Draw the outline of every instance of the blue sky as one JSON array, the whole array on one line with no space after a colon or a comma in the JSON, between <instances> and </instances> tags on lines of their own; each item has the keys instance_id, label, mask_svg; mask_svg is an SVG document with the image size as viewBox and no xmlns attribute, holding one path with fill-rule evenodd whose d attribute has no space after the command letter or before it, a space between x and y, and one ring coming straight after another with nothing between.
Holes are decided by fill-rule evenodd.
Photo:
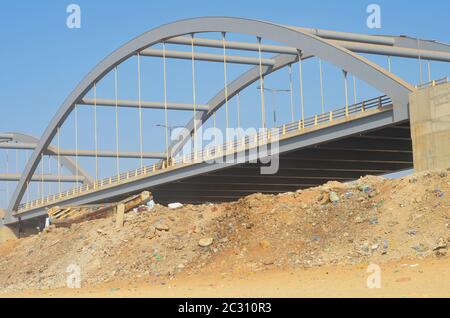
<instances>
[{"instance_id":1,"label":"blue sky","mask_svg":"<svg viewBox=\"0 0 450 318\"><path fill-rule=\"evenodd\" d=\"M0 126L2 130L16 130L29 132L39 136L61 103L82 77L104 57L130 39L150 29L165 23L189 17L215 15L236 16L269 20L279 23L356 32L386 34L405 34L450 42L448 15L450 4L447 0L419 1L394 0L384 1L332 1L328 0L312 1L266 1L262 0L230 1L172 1L143 1L133 0L123 1L89 0L68 1L56 0L44 1L2 1L0 5L0 37L2 41L2 48L0 52L0 77L1 109ZM365 23L367 16L365 9L369 3L379 3L382 9L382 30L368 30ZM67 17L66 8L69 3L78 3L82 10L82 28L78 30L69 30L64 23Z\"/></svg>"},{"instance_id":2,"label":"blue sky","mask_svg":"<svg viewBox=\"0 0 450 318\"><path fill-rule=\"evenodd\" d=\"M2 45L0 52L0 131L20 131L39 137L65 98L82 78L104 57L132 38L159 25L185 18L204 16L234 16L266 20L282 24L354 32L396 35L404 34L450 43L450 36L448 31L450 6L449 0L420 1L392 0L362 1L358 0L338 1L325 0L311 1L269 1L261 0L231 1L173 1L148 1L130 0L126 1L86 0L48 0L44 1L2 1L0 5L0 37ZM154 126L162 121L161 113L154 116L147 114L145 135L151 137L146 139L145 148L149 151L163 150L163 130ZM127 150L137 150L135 134L136 118L134 113L124 112L121 130L121 145ZM312 74L306 80L306 91L316 91L306 97L310 116L316 112L312 107L317 107L317 73L315 64L305 65L305 72ZM214 93L213 86L207 79L215 72L221 79L221 67L213 66L203 75L199 73L199 82L203 76L204 84L199 85L199 103L207 101ZM382 11L382 29L369 30L366 25L366 7L372 3L380 4ZM71 2L81 6L82 28L74 30L66 28L66 8ZM418 71L417 61L394 61L394 70L416 84ZM90 114L88 109L80 109L81 122L87 127L81 131L81 148L92 149ZM149 89L142 93L149 100L161 100L161 82L151 76L142 81ZM327 103L342 106L342 100L335 97L342 92L340 84L332 83L331 74L328 83ZM190 84L186 76L186 87L171 90L171 99L190 103ZM177 65L174 61L169 72L170 82L182 81L177 75L183 70L189 72L189 63ZM286 73L281 73L268 80L268 85L284 88L288 85ZM105 131L111 129L106 122L111 123L114 119L113 109L104 109ZM449 73L449 67L433 66L433 79ZM114 150L113 133L102 140L102 149ZM172 114L171 125L183 125L189 116ZM67 135L63 139L63 144L72 149L70 133L72 124L68 122ZM147 69L157 68L154 74L158 75L161 70L156 61L151 61L146 64ZM375 93L361 84L361 96L373 97ZM131 95L132 83L121 83L125 94ZM278 102L282 104L288 101L288 96L280 96ZM237 67L229 72L234 76L242 70ZM247 117L252 117L254 111L248 110ZM105 83L111 84L111 78L105 78ZM381 64L386 62L382 59L374 59ZM128 71L124 68L124 73L131 73L132 65ZM248 96L247 103L253 103L252 99Z\"/></svg>"}]
</instances>

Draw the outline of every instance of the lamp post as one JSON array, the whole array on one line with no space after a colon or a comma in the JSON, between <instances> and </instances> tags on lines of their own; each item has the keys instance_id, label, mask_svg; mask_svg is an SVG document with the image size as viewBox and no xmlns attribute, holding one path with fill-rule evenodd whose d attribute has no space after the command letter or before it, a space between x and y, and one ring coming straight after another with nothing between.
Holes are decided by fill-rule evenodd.
<instances>
[{"instance_id":1,"label":"lamp post","mask_svg":"<svg viewBox=\"0 0 450 318\"><path fill-rule=\"evenodd\" d=\"M264 87L263 90L266 91L271 92L272 94L273 109L273 113L274 127L276 127L277 120L276 117L276 113L277 101L276 97L277 93L282 92L289 92L290 94L291 90L289 89L280 89L270 88ZM259 90L262 88L259 86L256 88Z\"/></svg>"},{"instance_id":2,"label":"lamp post","mask_svg":"<svg viewBox=\"0 0 450 318\"><path fill-rule=\"evenodd\" d=\"M169 141L171 138L172 134L172 130L176 128L183 128L183 126L176 126L161 124L156 124L156 127L167 128L168 128L169 132Z\"/></svg>"},{"instance_id":3,"label":"lamp post","mask_svg":"<svg viewBox=\"0 0 450 318\"><path fill-rule=\"evenodd\" d=\"M178 128L185 128L182 126L171 125L159 124L154 125L157 127L166 128L169 130L169 141L173 139L171 139L172 137L172 130ZM169 149L165 150L169 152ZM171 152L169 156L170 158L171 156Z\"/></svg>"}]
</instances>

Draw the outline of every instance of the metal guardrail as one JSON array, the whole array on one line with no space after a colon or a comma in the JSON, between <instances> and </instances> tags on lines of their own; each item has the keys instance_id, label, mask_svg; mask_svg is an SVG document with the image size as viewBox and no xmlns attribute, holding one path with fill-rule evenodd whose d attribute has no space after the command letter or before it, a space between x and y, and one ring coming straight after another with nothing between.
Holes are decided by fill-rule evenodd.
<instances>
[{"instance_id":1,"label":"metal guardrail","mask_svg":"<svg viewBox=\"0 0 450 318\"><path fill-rule=\"evenodd\" d=\"M424 83L416 86L416 88L421 89L429 87L432 87L443 84L448 83L449 81L448 77L445 77L440 79L429 81L431 82Z\"/></svg>"},{"instance_id":2,"label":"metal guardrail","mask_svg":"<svg viewBox=\"0 0 450 318\"><path fill-rule=\"evenodd\" d=\"M291 132L297 132L301 133L306 132L308 128L313 128L328 124L339 119L343 119L375 109L379 109L392 104L391 99L385 95L339 109L280 126L275 128L265 129L264 131L251 136L247 136L219 145L211 146L196 152L192 152L188 155L180 156L159 162L152 165L125 172L119 175L107 178L66 191L51 195L19 205L17 215L28 210L46 206L64 200L78 196L82 194L100 190L135 180L139 178L157 173L173 167L180 167L186 164L192 164L214 159L257 146L270 143L273 135L284 136Z\"/></svg>"}]
</instances>

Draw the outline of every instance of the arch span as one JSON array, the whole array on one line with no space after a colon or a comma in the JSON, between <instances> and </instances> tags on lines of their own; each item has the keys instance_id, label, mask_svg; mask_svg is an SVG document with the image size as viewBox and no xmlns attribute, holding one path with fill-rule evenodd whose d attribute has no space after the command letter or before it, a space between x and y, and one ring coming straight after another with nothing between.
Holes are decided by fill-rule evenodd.
<instances>
[{"instance_id":1,"label":"arch span","mask_svg":"<svg viewBox=\"0 0 450 318\"><path fill-rule=\"evenodd\" d=\"M102 61L80 82L63 103L45 130L26 167L12 197L8 210L8 214L17 209L25 191L26 185L37 167L41 153L48 147L56 132L57 127L61 126L72 110L74 106L93 86L97 82L116 66L130 57L148 47L171 38L188 34L210 32L226 32L251 35L281 43L316 56L353 74L392 98L393 102L404 105L408 103L409 93L414 90L412 86L374 63L336 44L304 31L268 22L240 18L224 17L203 17L183 20L161 26L145 33L125 44Z\"/></svg>"}]
</instances>

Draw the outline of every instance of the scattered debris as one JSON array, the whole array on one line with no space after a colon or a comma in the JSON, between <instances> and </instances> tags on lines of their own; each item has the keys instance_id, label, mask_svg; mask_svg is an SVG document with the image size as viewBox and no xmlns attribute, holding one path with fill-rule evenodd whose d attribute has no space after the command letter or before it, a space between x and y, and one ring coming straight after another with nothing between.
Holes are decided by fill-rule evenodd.
<instances>
[{"instance_id":1,"label":"scattered debris","mask_svg":"<svg viewBox=\"0 0 450 318\"><path fill-rule=\"evenodd\" d=\"M155 205L155 204L154 200L149 200L151 201L147 202L147 205L148 209L153 209Z\"/></svg>"},{"instance_id":2,"label":"scattered debris","mask_svg":"<svg viewBox=\"0 0 450 318\"><path fill-rule=\"evenodd\" d=\"M329 198L330 202L334 204L338 203L340 199L339 198L338 194L337 193L332 191L331 193L330 191Z\"/></svg>"},{"instance_id":3,"label":"scattered debris","mask_svg":"<svg viewBox=\"0 0 450 318\"><path fill-rule=\"evenodd\" d=\"M183 204L176 202L177 203L172 203L168 204L168 207L171 209L178 209L183 207Z\"/></svg>"},{"instance_id":4,"label":"scattered debris","mask_svg":"<svg viewBox=\"0 0 450 318\"><path fill-rule=\"evenodd\" d=\"M116 203L76 206L65 206L61 207L57 206L48 209L48 214L52 224L56 225L58 227L69 227L74 224L106 217L113 215L117 211L117 207L122 204L124 207L124 213L134 210L137 206L147 202L152 199L151 193L147 191L143 191L142 193L130 197Z\"/></svg>"},{"instance_id":5,"label":"scattered debris","mask_svg":"<svg viewBox=\"0 0 450 318\"><path fill-rule=\"evenodd\" d=\"M202 238L198 241L198 245L202 247L206 247L210 246L213 242L213 238L209 237L207 238Z\"/></svg>"},{"instance_id":6,"label":"scattered debris","mask_svg":"<svg viewBox=\"0 0 450 318\"><path fill-rule=\"evenodd\" d=\"M420 243L416 245L411 247L414 250L418 253L423 253L427 251L429 249L422 243Z\"/></svg>"},{"instance_id":7,"label":"scattered debris","mask_svg":"<svg viewBox=\"0 0 450 318\"><path fill-rule=\"evenodd\" d=\"M156 230L161 231L169 231L169 226L165 223L160 223L156 225L155 226Z\"/></svg>"},{"instance_id":8,"label":"scattered debris","mask_svg":"<svg viewBox=\"0 0 450 318\"><path fill-rule=\"evenodd\" d=\"M435 251L443 249L446 249L447 247L447 240L445 240L445 239L441 237L438 241L436 245L433 249Z\"/></svg>"},{"instance_id":9,"label":"scattered debris","mask_svg":"<svg viewBox=\"0 0 450 318\"><path fill-rule=\"evenodd\" d=\"M67 265L76 262L83 272L83 283L93 285L119 279L136 279L140 277L162 282L181 272L191 274L208 270L219 273L234 271L241 273L265 270L275 267L309 267L329 265L361 264L371 262L380 264L387 261L428 257L442 257L447 254L449 242L450 204L450 178L438 172L428 172L402 178L388 180L380 177L368 176L349 183L330 182L320 187L275 195L252 194L235 202L196 205L182 204L163 206L149 200L138 202L132 207L136 213L124 213L121 229L115 229L116 217L114 212L90 219L83 216L76 222L68 222L66 227L51 225L39 234L19 240L12 250L0 250L0 291L7 292L24 289L45 289L65 286ZM71 215L62 221L74 220Z\"/></svg>"}]
</instances>

